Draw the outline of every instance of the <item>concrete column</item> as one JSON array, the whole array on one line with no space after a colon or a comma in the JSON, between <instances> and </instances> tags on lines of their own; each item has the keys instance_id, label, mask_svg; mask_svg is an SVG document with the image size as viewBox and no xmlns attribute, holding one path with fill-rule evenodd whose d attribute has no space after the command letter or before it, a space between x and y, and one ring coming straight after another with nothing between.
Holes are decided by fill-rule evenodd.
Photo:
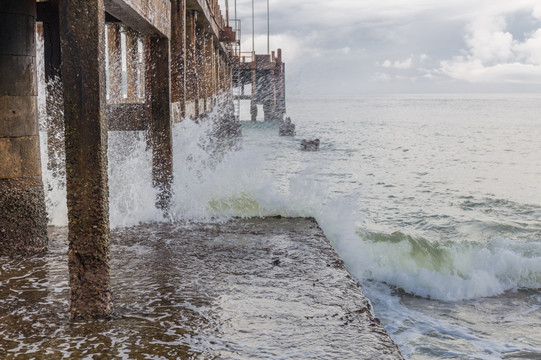
<instances>
[{"instance_id":1,"label":"concrete column","mask_svg":"<svg viewBox=\"0 0 541 360\"><path fill-rule=\"evenodd\" d=\"M216 87L217 95L221 95L221 84L220 79L222 68L221 70L220 53L218 48L216 51L215 57L216 67Z\"/></svg>"},{"instance_id":2,"label":"concrete column","mask_svg":"<svg viewBox=\"0 0 541 360\"><path fill-rule=\"evenodd\" d=\"M252 62L252 68L251 72L252 78L251 100L250 107L251 117L251 121L256 121L257 119L257 95L258 97L257 88L257 76L256 63L255 56Z\"/></svg>"},{"instance_id":3,"label":"concrete column","mask_svg":"<svg viewBox=\"0 0 541 360\"><path fill-rule=\"evenodd\" d=\"M122 76L122 64L121 41L120 25L116 23L107 25L108 67L108 102L111 103L119 103L123 101Z\"/></svg>"},{"instance_id":4,"label":"concrete column","mask_svg":"<svg viewBox=\"0 0 541 360\"><path fill-rule=\"evenodd\" d=\"M186 59L187 65L186 80L187 84L186 89L186 98L191 104L194 107L192 115L197 118L199 115L199 107L197 106L199 101L198 80L196 54L196 33L197 11L192 11L188 14L186 24L187 30L186 34L187 48L187 54Z\"/></svg>"},{"instance_id":5,"label":"concrete column","mask_svg":"<svg viewBox=\"0 0 541 360\"><path fill-rule=\"evenodd\" d=\"M170 111L170 77L169 40L165 38L155 37L148 38L148 47L146 63L147 65L146 73L147 77L147 100L151 106L150 142L151 142L153 158L153 186L159 190L156 206L166 212L169 208L171 196L171 186L173 178L172 135L172 131Z\"/></svg>"},{"instance_id":6,"label":"concrete column","mask_svg":"<svg viewBox=\"0 0 541 360\"><path fill-rule=\"evenodd\" d=\"M207 80L208 94L210 102L210 107L216 105L216 99L215 78L214 45L214 37L209 33L209 38L207 43L206 54L207 67L208 75Z\"/></svg>"},{"instance_id":7,"label":"concrete column","mask_svg":"<svg viewBox=\"0 0 541 360\"><path fill-rule=\"evenodd\" d=\"M198 71L200 82L200 95L202 99L202 112L205 113L208 109L208 89L207 85L208 79L208 75L206 63L206 50L208 38L205 27L198 26L197 30L198 34L198 51L197 55L198 61Z\"/></svg>"},{"instance_id":8,"label":"concrete column","mask_svg":"<svg viewBox=\"0 0 541 360\"><path fill-rule=\"evenodd\" d=\"M36 3L32 0L3 0L0 4L0 255L31 254L45 251L47 247L47 221L41 173L37 110L37 88L35 31L36 25Z\"/></svg>"},{"instance_id":9,"label":"concrete column","mask_svg":"<svg viewBox=\"0 0 541 360\"><path fill-rule=\"evenodd\" d=\"M38 20L42 22L43 26L44 58L44 69L46 88L46 119L47 141L48 159L47 166L53 177L59 180L65 178L64 144L63 94L61 80L61 70L60 72L61 60L60 37L58 10L58 4L51 2L37 2Z\"/></svg>"},{"instance_id":10,"label":"concrete column","mask_svg":"<svg viewBox=\"0 0 541 360\"><path fill-rule=\"evenodd\" d=\"M109 251L109 222L107 160L107 120L105 114L106 97L105 86L105 29L104 22L105 12L103 0L62 0L59 5L62 56L62 77L64 88L67 186L68 224L68 236L69 244L68 261L70 277L70 311L72 318L92 319L109 315L112 311L110 286Z\"/></svg>"},{"instance_id":11,"label":"concrete column","mask_svg":"<svg viewBox=\"0 0 541 360\"><path fill-rule=\"evenodd\" d=\"M171 99L174 106L178 107L179 117L182 118L186 115L185 98L186 72L186 0L171 0L171 58ZM180 119L175 119L175 121L180 121Z\"/></svg>"},{"instance_id":12,"label":"concrete column","mask_svg":"<svg viewBox=\"0 0 541 360\"><path fill-rule=\"evenodd\" d=\"M138 83L137 79L138 63L138 34L133 30L125 26L126 46L126 83L127 95L126 102L131 103L137 102L138 98Z\"/></svg>"},{"instance_id":13,"label":"concrete column","mask_svg":"<svg viewBox=\"0 0 541 360\"><path fill-rule=\"evenodd\" d=\"M275 64L275 70L274 68L276 83L276 100L275 113L278 120L282 120L286 110L285 97L285 82L284 65L281 60L282 58L281 49L278 49Z\"/></svg>"},{"instance_id":14,"label":"concrete column","mask_svg":"<svg viewBox=\"0 0 541 360\"><path fill-rule=\"evenodd\" d=\"M278 119L275 112L276 108L276 82L275 71L272 67L269 73L270 89L269 88L270 103L271 121L279 121L282 119Z\"/></svg>"},{"instance_id":15,"label":"concrete column","mask_svg":"<svg viewBox=\"0 0 541 360\"><path fill-rule=\"evenodd\" d=\"M217 87L217 76L218 72L217 63L217 51L214 45L214 38L212 38L212 44L211 53L212 65L211 63L212 69L212 81L211 85L212 89L212 94L216 103L216 99L219 94Z\"/></svg>"}]
</instances>

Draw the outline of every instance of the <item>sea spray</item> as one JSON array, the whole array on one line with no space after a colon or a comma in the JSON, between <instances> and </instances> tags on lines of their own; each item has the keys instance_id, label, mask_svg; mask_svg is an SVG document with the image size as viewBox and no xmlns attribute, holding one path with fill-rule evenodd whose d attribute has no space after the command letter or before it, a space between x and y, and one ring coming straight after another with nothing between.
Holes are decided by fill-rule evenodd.
<instances>
[{"instance_id":1,"label":"sea spray","mask_svg":"<svg viewBox=\"0 0 541 360\"><path fill-rule=\"evenodd\" d=\"M156 208L155 204L157 196L157 191L152 185L152 154L149 150L144 131L109 131L108 146L108 163L110 220L112 227L124 227L147 222L163 220L163 212Z\"/></svg>"},{"instance_id":2,"label":"sea spray","mask_svg":"<svg viewBox=\"0 0 541 360\"><path fill-rule=\"evenodd\" d=\"M174 171L173 198L169 220L214 221L234 216L243 217L282 215L294 217L301 216L316 218L353 275L361 282L375 280L387 283L412 294L429 298L452 301L497 295L512 289L541 287L541 248L538 242L517 243L505 238L494 238L485 243L430 241L400 233L386 234L371 233L363 228L363 215L356 202L360 194L337 195L330 193L324 183L318 179L318 169L311 165L291 176L285 186L279 187L276 178L265 169L265 150L252 145L232 149L226 145L219 145L211 135L215 130L215 124L212 120L199 123L187 120L174 126ZM163 213L155 207L156 190L152 186L151 170L152 158L143 132L109 132L109 153L110 218L112 227L123 227L151 221L164 221ZM65 195L65 179L48 169L44 173L49 221L52 225L65 226L67 222ZM46 135L42 134L42 168L47 169Z\"/></svg>"}]
</instances>

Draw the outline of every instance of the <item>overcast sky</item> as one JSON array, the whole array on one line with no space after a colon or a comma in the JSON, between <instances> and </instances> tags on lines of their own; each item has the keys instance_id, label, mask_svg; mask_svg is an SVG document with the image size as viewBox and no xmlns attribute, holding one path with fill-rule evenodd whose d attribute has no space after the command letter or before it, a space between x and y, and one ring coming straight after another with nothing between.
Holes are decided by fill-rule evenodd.
<instances>
[{"instance_id":1,"label":"overcast sky","mask_svg":"<svg viewBox=\"0 0 541 360\"><path fill-rule=\"evenodd\" d=\"M282 48L287 68L288 93L321 93L438 92L538 92L541 88L541 0L270 0L271 49ZM266 0L254 0L255 13L256 53L266 53L267 44ZM237 0L237 17L242 20L242 37L243 51L251 51L251 16L252 0ZM234 17L235 0L229 0L230 19Z\"/></svg>"}]
</instances>

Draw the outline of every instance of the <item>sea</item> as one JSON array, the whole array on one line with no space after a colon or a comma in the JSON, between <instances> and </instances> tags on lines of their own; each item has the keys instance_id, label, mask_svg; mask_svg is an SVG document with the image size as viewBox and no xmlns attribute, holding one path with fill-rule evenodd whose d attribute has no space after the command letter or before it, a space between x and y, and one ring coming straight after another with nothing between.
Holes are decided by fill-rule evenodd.
<instances>
[{"instance_id":1,"label":"sea","mask_svg":"<svg viewBox=\"0 0 541 360\"><path fill-rule=\"evenodd\" d=\"M373 310L407 359L541 359L541 94L431 94L385 95L316 96L288 96L287 114L296 126L296 136L278 136L278 126L261 121L249 122L249 107L241 103L242 138L228 142L217 138L213 120L197 122L186 120L174 125L174 177L172 207L167 216L154 207L156 192L152 187L151 155L142 132L109 132L109 155L110 220L113 229L128 228L143 223L181 221L220 222L232 217L299 216L315 218L373 306ZM64 181L46 171L47 154L43 152L44 178L50 226L65 226L67 222ZM320 139L319 151L300 151L300 141Z\"/></svg>"}]
</instances>

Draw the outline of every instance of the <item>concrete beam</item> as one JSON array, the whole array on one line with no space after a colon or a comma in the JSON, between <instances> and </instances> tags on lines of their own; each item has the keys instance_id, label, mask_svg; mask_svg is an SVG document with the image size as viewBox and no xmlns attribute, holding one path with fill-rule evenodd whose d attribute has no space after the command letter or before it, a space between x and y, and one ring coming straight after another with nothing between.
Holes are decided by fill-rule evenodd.
<instances>
[{"instance_id":1,"label":"concrete beam","mask_svg":"<svg viewBox=\"0 0 541 360\"><path fill-rule=\"evenodd\" d=\"M151 120L150 109L149 105L144 103L122 103L118 104L107 104L106 116L108 121L108 131L142 131L147 130Z\"/></svg>"},{"instance_id":2,"label":"concrete beam","mask_svg":"<svg viewBox=\"0 0 541 360\"><path fill-rule=\"evenodd\" d=\"M156 34L170 39L171 31L170 23L171 9L171 4L170 0L104 0L106 11L113 16L121 21L126 25L146 35Z\"/></svg>"}]
</instances>

